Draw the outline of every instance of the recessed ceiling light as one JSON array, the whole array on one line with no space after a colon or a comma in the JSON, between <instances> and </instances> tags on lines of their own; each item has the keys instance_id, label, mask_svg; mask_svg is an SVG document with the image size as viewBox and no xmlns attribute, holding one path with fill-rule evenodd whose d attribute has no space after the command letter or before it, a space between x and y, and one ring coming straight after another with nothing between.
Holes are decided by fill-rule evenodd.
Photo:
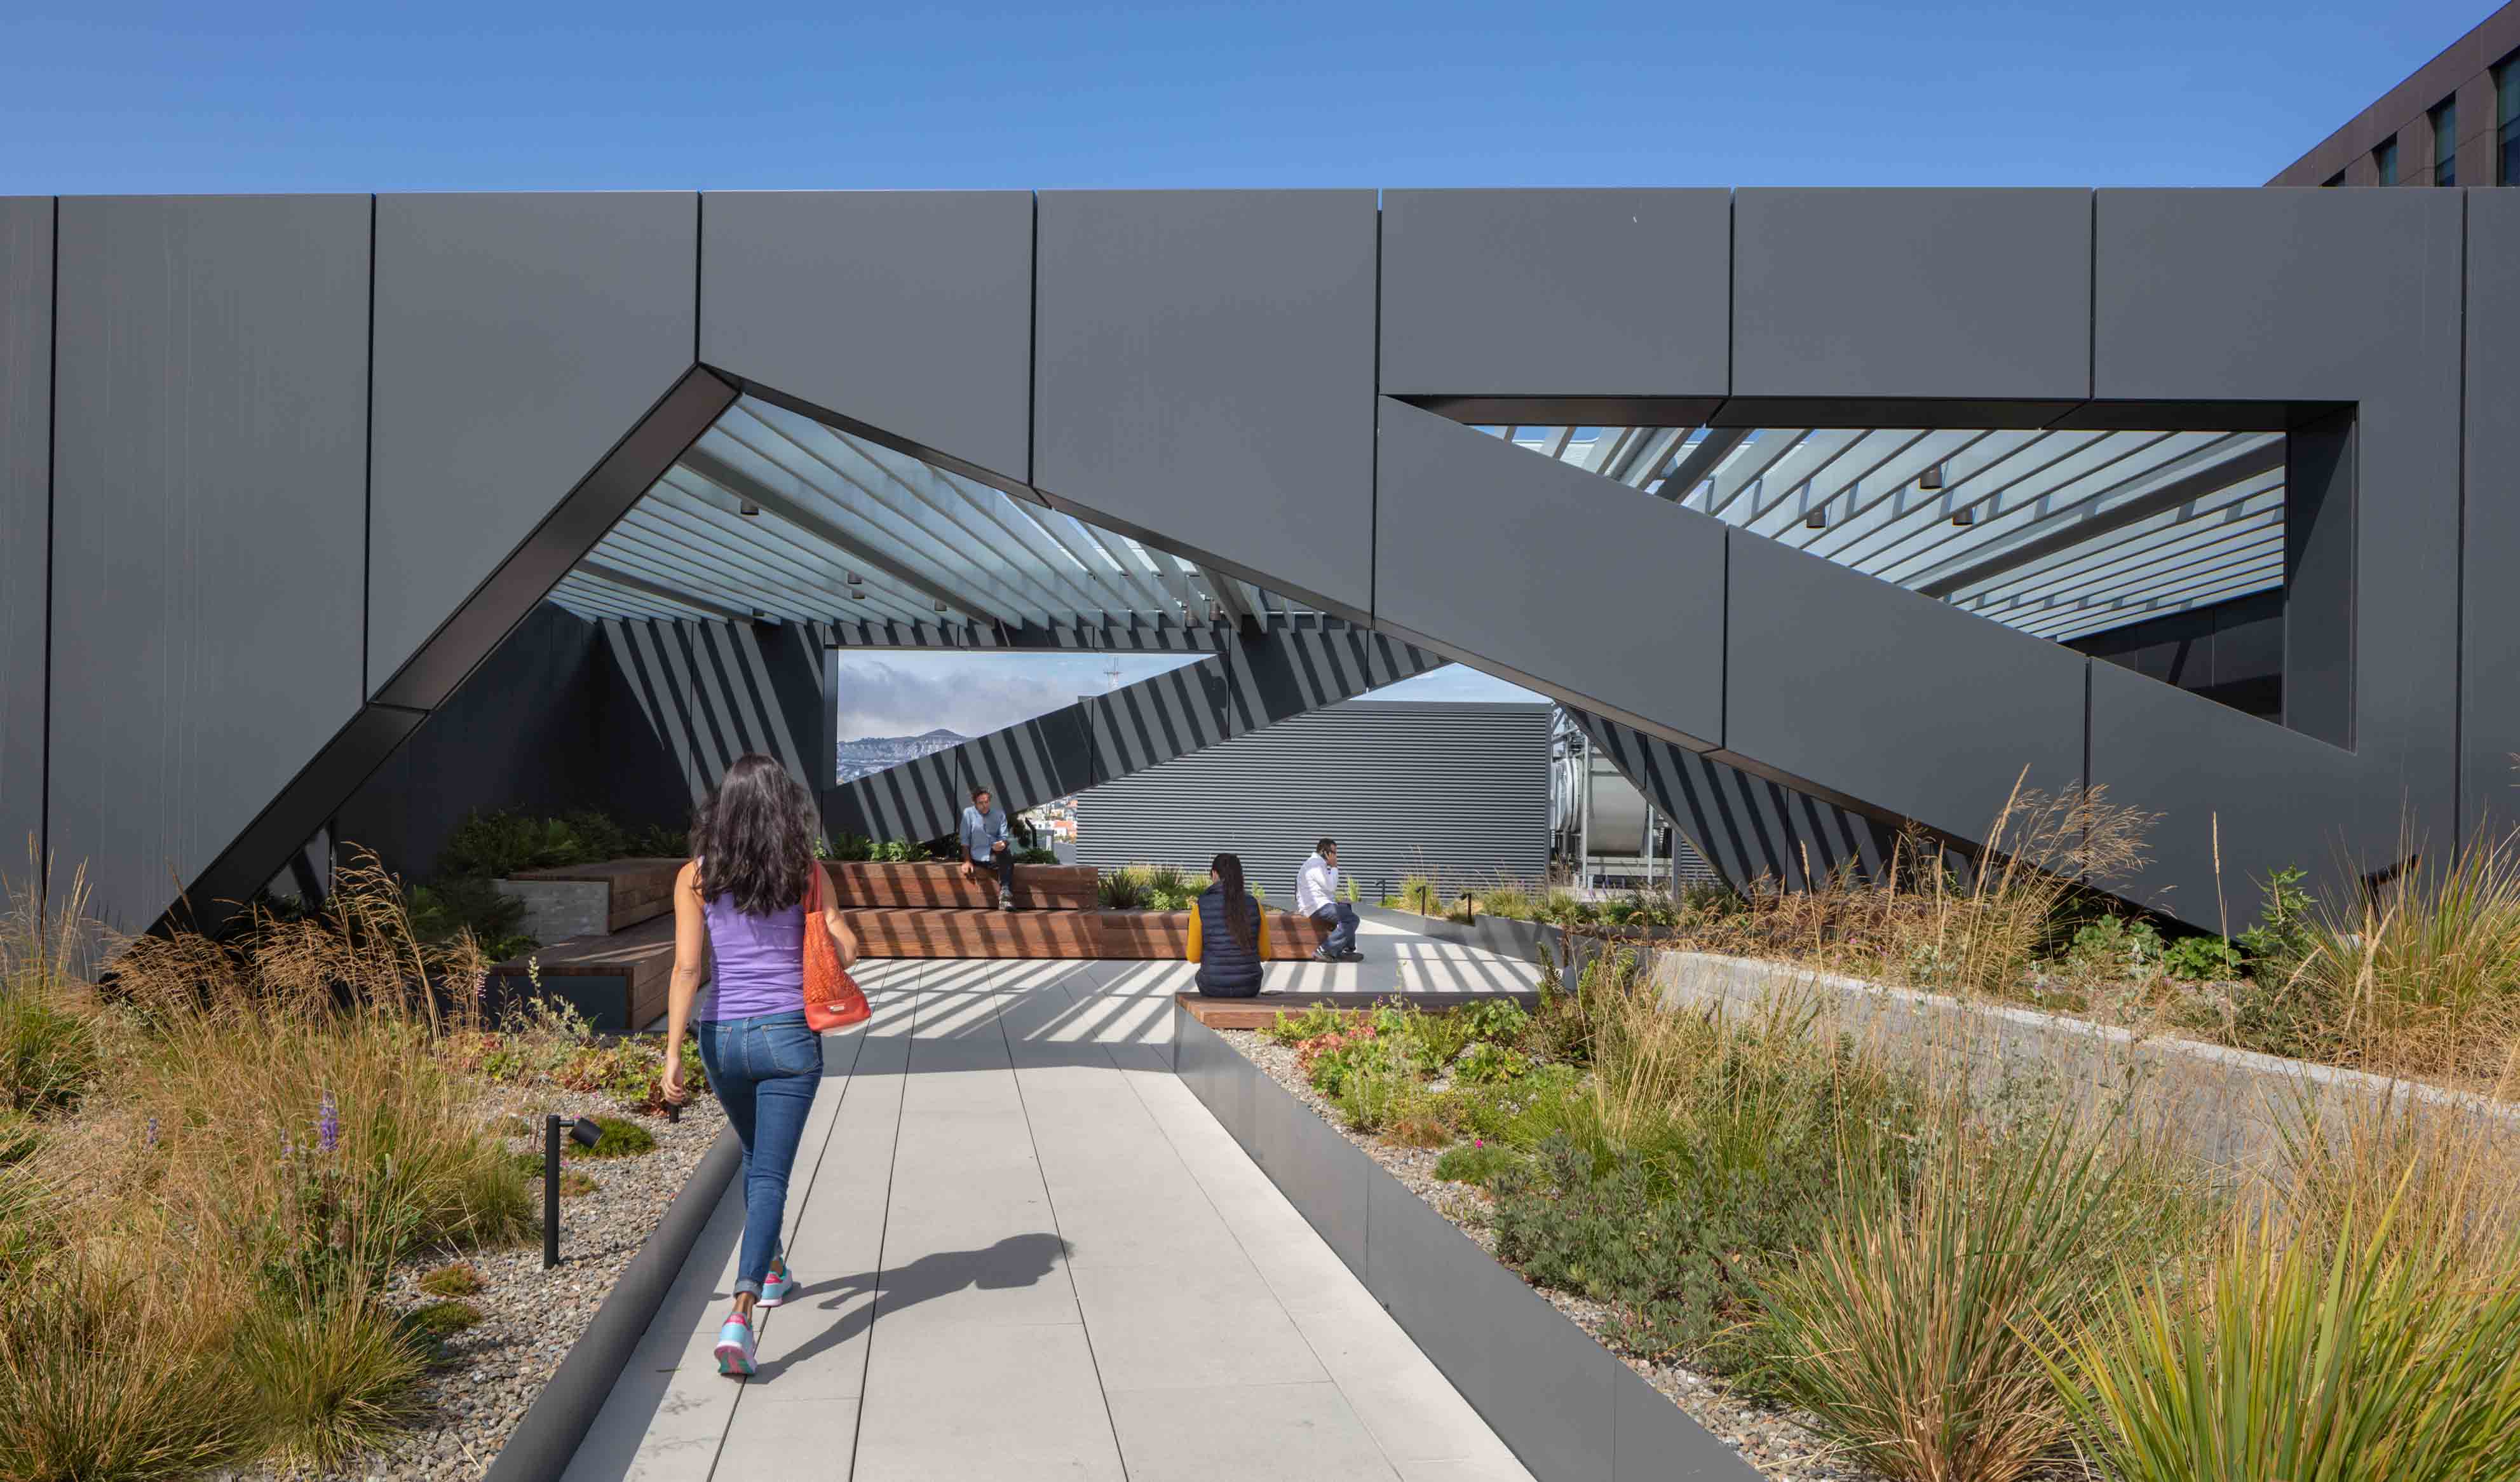
<instances>
[{"instance_id":1,"label":"recessed ceiling light","mask_svg":"<svg viewBox=\"0 0 2520 1482\"><path fill-rule=\"evenodd\" d=\"M1809 529L1825 529L1827 522L1826 506L1815 507L1806 516L1804 522Z\"/></svg>"},{"instance_id":2,"label":"recessed ceiling light","mask_svg":"<svg viewBox=\"0 0 2520 1482\"><path fill-rule=\"evenodd\" d=\"M740 514L747 517L758 516L761 512L759 506L748 500L741 500L740 505Z\"/></svg>"},{"instance_id":3,"label":"recessed ceiling light","mask_svg":"<svg viewBox=\"0 0 2520 1482\"><path fill-rule=\"evenodd\" d=\"M1917 487L1921 490L1938 490L1945 487L1945 476L1942 465L1938 463L1922 471L1917 479Z\"/></svg>"}]
</instances>

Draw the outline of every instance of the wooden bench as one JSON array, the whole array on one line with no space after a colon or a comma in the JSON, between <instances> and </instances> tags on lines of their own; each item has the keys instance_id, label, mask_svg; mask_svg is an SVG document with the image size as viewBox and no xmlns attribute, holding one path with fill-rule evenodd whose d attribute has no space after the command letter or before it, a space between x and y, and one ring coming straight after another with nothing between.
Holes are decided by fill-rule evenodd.
<instances>
[{"instance_id":1,"label":"wooden bench","mask_svg":"<svg viewBox=\"0 0 2520 1482\"><path fill-rule=\"evenodd\" d=\"M1188 912L1101 912L1102 957L1120 960L1179 961L1187 957ZM1328 928L1320 922L1285 912L1272 912L1269 919L1269 961L1299 961L1309 959L1327 940Z\"/></svg>"},{"instance_id":2,"label":"wooden bench","mask_svg":"<svg viewBox=\"0 0 2520 1482\"><path fill-rule=\"evenodd\" d=\"M593 864L525 872L499 882L503 892L524 900L527 906L526 934L548 941L617 932L671 912L673 882L685 860L652 857L620 859Z\"/></svg>"},{"instance_id":3,"label":"wooden bench","mask_svg":"<svg viewBox=\"0 0 2520 1482\"><path fill-rule=\"evenodd\" d=\"M1101 939L1095 925L1097 913L1078 911L1009 912L995 910L914 909L845 910L842 919L859 940L862 957L872 960L894 958L1091 959L1101 957Z\"/></svg>"},{"instance_id":4,"label":"wooden bench","mask_svg":"<svg viewBox=\"0 0 2520 1482\"><path fill-rule=\"evenodd\" d=\"M665 1014L674 954L674 922L669 914L617 932L578 938L540 948L495 966L489 1008L494 1015L531 996L533 975L538 972L543 996L570 1003L599 1032L621 1033L643 1030Z\"/></svg>"},{"instance_id":5,"label":"wooden bench","mask_svg":"<svg viewBox=\"0 0 2520 1482\"><path fill-rule=\"evenodd\" d=\"M968 874L958 864L943 862L896 863L830 862L832 883L842 906L855 908L989 909L997 908L997 879L993 873ZM1013 891L1017 907L1033 911L1091 911L1098 907L1097 870L1090 866L1019 865L1014 868Z\"/></svg>"}]
</instances>

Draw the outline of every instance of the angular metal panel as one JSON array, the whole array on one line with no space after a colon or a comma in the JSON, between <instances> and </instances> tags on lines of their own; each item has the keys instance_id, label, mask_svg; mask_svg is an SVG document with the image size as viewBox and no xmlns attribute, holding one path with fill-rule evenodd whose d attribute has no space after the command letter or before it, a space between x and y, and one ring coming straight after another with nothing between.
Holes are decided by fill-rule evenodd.
<instances>
[{"instance_id":1,"label":"angular metal panel","mask_svg":"<svg viewBox=\"0 0 2520 1482\"><path fill-rule=\"evenodd\" d=\"M1347 617L1361 618L1371 605L1376 211L1372 192L1045 192L1038 198L1034 486L1084 517Z\"/></svg>"},{"instance_id":2,"label":"angular metal panel","mask_svg":"<svg viewBox=\"0 0 2520 1482\"><path fill-rule=\"evenodd\" d=\"M376 202L375 398L368 647L370 693L382 695L398 670L661 398L696 358L698 198L688 193L380 196Z\"/></svg>"},{"instance_id":3,"label":"angular metal panel","mask_svg":"<svg viewBox=\"0 0 2520 1482\"><path fill-rule=\"evenodd\" d=\"M1720 189L1392 190L1383 194L1379 391L1386 395L1502 395L1722 396L1729 388L1730 193Z\"/></svg>"},{"instance_id":4,"label":"angular metal panel","mask_svg":"<svg viewBox=\"0 0 2520 1482\"><path fill-rule=\"evenodd\" d=\"M1361 1275L1368 1288L1536 1477L1566 1482L1611 1482L1617 1381L1634 1376L1605 1349L1361 1151L1341 1141L1339 1150L1363 1166L1372 1187L1369 1261Z\"/></svg>"},{"instance_id":5,"label":"angular metal panel","mask_svg":"<svg viewBox=\"0 0 2520 1482\"><path fill-rule=\"evenodd\" d=\"M1732 357L1734 394L1743 397L1828 397L2080 399L2090 394L2091 196L2088 191L2048 189L1742 189L1734 197Z\"/></svg>"},{"instance_id":6,"label":"angular metal panel","mask_svg":"<svg viewBox=\"0 0 2520 1482\"><path fill-rule=\"evenodd\" d=\"M2161 816L2148 832L2151 861L2139 875L2108 888L2196 925L2228 932L2245 928L2258 915L2264 878L2278 868L2302 867L2327 902L2351 905L2359 876L2398 863L2398 787L2387 786L2356 755L2106 661L2091 664L2091 766L2094 783L2106 787L2109 802Z\"/></svg>"},{"instance_id":7,"label":"angular metal panel","mask_svg":"<svg viewBox=\"0 0 2520 1482\"><path fill-rule=\"evenodd\" d=\"M101 915L122 927L147 926L360 711L360 615L365 514L370 199L348 197L75 199L61 203L52 607L51 848L61 869L87 863ZM234 889L249 890L322 820L319 815Z\"/></svg>"},{"instance_id":8,"label":"angular metal panel","mask_svg":"<svg viewBox=\"0 0 2520 1482\"><path fill-rule=\"evenodd\" d=\"M1737 529L1730 534L1725 752L1719 759L1965 838L1980 839L2016 785L2052 793L2082 778L2086 658L2067 650Z\"/></svg>"},{"instance_id":9,"label":"angular metal panel","mask_svg":"<svg viewBox=\"0 0 2520 1482\"><path fill-rule=\"evenodd\" d=\"M1368 1258L1369 1194L1378 1170L1319 1116L1256 1067L1252 1072L1250 1155L1352 1272L1365 1270Z\"/></svg>"},{"instance_id":10,"label":"angular metal panel","mask_svg":"<svg viewBox=\"0 0 2520 1482\"><path fill-rule=\"evenodd\" d=\"M2464 504L2462 708L2462 824L2498 835L2520 823L2520 583L2511 579L2520 566L2520 190L2483 189L2468 192Z\"/></svg>"},{"instance_id":11,"label":"angular metal panel","mask_svg":"<svg viewBox=\"0 0 2520 1482\"><path fill-rule=\"evenodd\" d=\"M1725 735L1722 676L1724 525L1708 516L1522 449L1406 403L1382 397L1375 551L1376 625L1450 656L1464 658L1593 709L1698 745L1717 745Z\"/></svg>"},{"instance_id":12,"label":"angular metal panel","mask_svg":"<svg viewBox=\"0 0 2520 1482\"><path fill-rule=\"evenodd\" d=\"M1019 190L936 192L712 192L702 198L700 358L770 391L834 413L899 438L921 453L1019 481L1029 479L1033 197Z\"/></svg>"},{"instance_id":13,"label":"angular metal panel","mask_svg":"<svg viewBox=\"0 0 2520 1482\"><path fill-rule=\"evenodd\" d=\"M2351 492L2351 559L2338 552L2310 568L2318 581L2288 593L2286 671L2318 677L2318 730L2336 734L2341 684L2351 685L2351 742L2361 760L2357 799L2321 810L2366 820L2352 843L2358 856L2389 853L2407 831L2446 845L2455 832L2458 585L2462 194L2447 190L2102 190L2096 199L2095 394L2136 399L2228 398L2352 405L2351 459L2339 465ZM2266 811L2298 805L2301 795L2279 772L2236 776L2234 786L2270 789ZM2179 776L2142 779L2148 790L2177 788ZM2387 816L2376 820L2362 805L2386 798Z\"/></svg>"},{"instance_id":14,"label":"angular metal panel","mask_svg":"<svg viewBox=\"0 0 2520 1482\"><path fill-rule=\"evenodd\" d=\"M54 201L49 197L0 198L0 878L31 889L43 851L47 584L52 404Z\"/></svg>"}]
</instances>

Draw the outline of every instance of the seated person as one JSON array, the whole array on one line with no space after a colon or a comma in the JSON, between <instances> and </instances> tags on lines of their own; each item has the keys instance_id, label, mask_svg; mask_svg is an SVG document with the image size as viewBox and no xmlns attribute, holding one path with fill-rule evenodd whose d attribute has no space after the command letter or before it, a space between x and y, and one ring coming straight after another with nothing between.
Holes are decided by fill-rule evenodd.
<instances>
[{"instance_id":1,"label":"seated person","mask_svg":"<svg viewBox=\"0 0 2520 1482\"><path fill-rule=\"evenodd\" d=\"M1295 910L1298 915L1306 916L1330 927L1328 939L1312 956L1317 962L1362 962L1363 954L1354 946L1360 921L1353 907L1342 899L1335 840L1325 837L1318 841L1317 850L1299 869Z\"/></svg>"},{"instance_id":2,"label":"seated person","mask_svg":"<svg viewBox=\"0 0 2520 1482\"><path fill-rule=\"evenodd\" d=\"M961 845L966 858L966 871L970 873L993 872L998 877L1000 910L1013 910L1012 890L1014 855L1010 843L1007 814L994 806L990 788L981 786L971 792L971 804L963 811L960 833Z\"/></svg>"},{"instance_id":3,"label":"seated person","mask_svg":"<svg viewBox=\"0 0 2520 1482\"><path fill-rule=\"evenodd\" d=\"M1262 968L1268 950L1268 927L1262 904L1247 888L1238 855L1219 853L1212 862L1210 886L1193 902L1188 931L1186 960L1198 966L1194 984L1204 997L1251 998L1260 992Z\"/></svg>"}]
</instances>

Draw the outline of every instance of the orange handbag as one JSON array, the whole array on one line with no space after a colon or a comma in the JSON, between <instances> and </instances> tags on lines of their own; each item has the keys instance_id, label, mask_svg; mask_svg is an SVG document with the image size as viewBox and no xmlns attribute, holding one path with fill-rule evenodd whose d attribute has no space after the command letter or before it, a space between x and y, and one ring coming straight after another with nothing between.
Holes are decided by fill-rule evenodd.
<instances>
[{"instance_id":1,"label":"orange handbag","mask_svg":"<svg viewBox=\"0 0 2520 1482\"><path fill-rule=\"evenodd\" d=\"M836 945L823 920L823 868L819 860L811 866L804 905L803 954L803 999L807 1025L817 1033L840 1029L867 1020L871 1015L870 1002L839 962Z\"/></svg>"}]
</instances>

